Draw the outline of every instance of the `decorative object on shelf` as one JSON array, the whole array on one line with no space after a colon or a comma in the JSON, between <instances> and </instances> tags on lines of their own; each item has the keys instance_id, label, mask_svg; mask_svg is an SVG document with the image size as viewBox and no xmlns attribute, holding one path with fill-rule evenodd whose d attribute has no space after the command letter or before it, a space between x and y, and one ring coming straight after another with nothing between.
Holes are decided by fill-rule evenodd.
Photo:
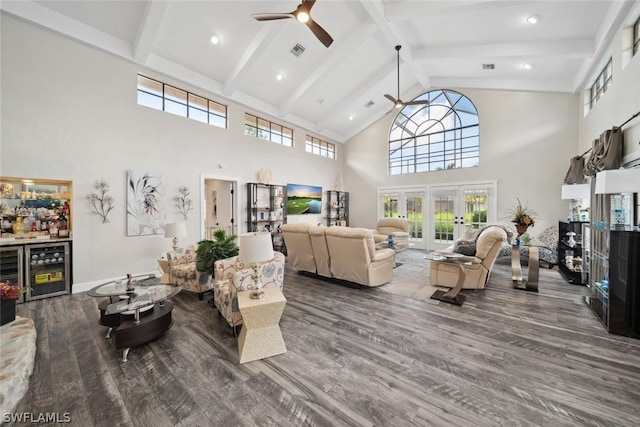
<instances>
[{"instance_id":1,"label":"decorative object on shelf","mask_svg":"<svg viewBox=\"0 0 640 427\"><path fill-rule=\"evenodd\" d=\"M0 307L1 311L0 316L0 325L3 325L12 321L15 320L15 311L16 301L25 290L18 284L12 285L8 280L7 282L0 284Z\"/></svg>"},{"instance_id":2,"label":"decorative object on shelf","mask_svg":"<svg viewBox=\"0 0 640 427\"><path fill-rule=\"evenodd\" d=\"M568 237L568 242L567 242L570 247L575 247L577 242L576 241L574 237L576 236L576 233L574 232L567 232L566 234Z\"/></svg>"},{"instance_id":3,"label":"decorative object on shelf","mask_svg":"<svg viewBox=\"0 0 640 427\"><path fill-rule=\"evenodd\" d=\"M106 223L110 222L108 219L108 215L113 208L114 198L108 194L107 194L110 188L109 184L105 180L101 179L95 181L94 186L95 191L87 194L87 199L89 200L93 207L92 213L99 215L102 219L102 223Z\"/></svg>"},{"instance_id":4,"label":"decorative object on shelf","mask_svg":"<svg viewBox=\"0 0 640 427\"><path fill-rule=\"evenodd\" d=\"M161 234L163 233L165 218L164 204L165 190L161 174L152 172L147 172L139 173L131 170L127 172L127 236L135 236Z\"/></svg>"},{"instance_id":5,"label":"decorative object on shelf","mask_svg":"<svg viewBox=\"0 0 640 427\"><path fill-rule=\"evenodd\" d=\"M263 184L269 184L271 181L272 177L272 173L270 169L263 169L261 168L258 173L258 181Z\"/></svg>"},{"instance_id":6,"label":"decorative object on shelf","mask_svg":"<svg viewBox=\"0 0 640 427\"><path fill-rule=\"evenodd\" d=\"M264 297L264 291L262 290L261 273L264 263L269 262L274 259L273 245L270 233L258 233L249 233L240 235L239 242L239 252L238 261L250 266L253 270L252 278L253 282L249 287L251 292L249 298L256 299Z\"/></svg>"},{"instance_id":7,"label":"decorative object on shelf","mask_svg":"<svg viewBox=\"0 0 640 427\"><path fill-rule=\"evenodd\" d=\"M188 220L188 214L193 208L192 203L192 199L187 196L191 195L186 186L180 186L179 189L179 194L173 198L174 203L179 212L183 217L185 221Z\"/></svg>"},{"instance_id":8,"label":"decorative object on shelf","mask_svg":"<svg viewBox=\"0 0 640 427\"><path fill-rule=\"evenodd\" d=\"M173 238L173 245L172 247L174 251L178 251L179 247L179 242L178 238L183 237L187 235L186 228L186 224L183 222L179 222L175 223L170 223L166 225L165 230L165 238Z\"/></svg>"},{"instance_id":9,"label":"decorative object on shelf","mask_svg":"<svg viewBox=\"0 0 640 427\"><path fill-rule=\"evenodd\" d=\"M510 211L510 213L512 216L511 222L515 224L518 233L518 237L525 233L529 227L533 227L535 222L533 216L538 214L533 210L526 205L523 206L519 198L516 198L518 202L515 208Z\"/></svg>"}]
</instances>

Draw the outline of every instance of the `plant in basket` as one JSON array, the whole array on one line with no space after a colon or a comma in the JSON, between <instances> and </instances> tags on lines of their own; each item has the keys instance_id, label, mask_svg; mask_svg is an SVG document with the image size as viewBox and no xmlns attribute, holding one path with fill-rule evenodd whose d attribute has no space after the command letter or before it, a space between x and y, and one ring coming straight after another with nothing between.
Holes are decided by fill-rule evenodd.
<instances>
[{"instance_id":1,"label":"plant in basket","mask_svg":"<svg viewBox=\"0 0 640 427\"><path fill-rule=\"evenodd\" d=\"M0 325L3 325L12 321L15 320L15 307L16 301L25 290L18 284L13 285L8 281L5 282L0 284Z\"/></svg>"},{"instance_id":2,"label":"plant in basket","mask_svg":"<svg viewBox=\"0 0 640 427\"><path fill-rule=\"evenodd\" d=\"M510 221L514 223L518 232L518 235L525 233L528 227L533 227L535 223L534 216L538 214L526 205L522 204L519 198L516 198L517 202L518 202L515 208L510 211L512 219Z\"/></svg>"}]
</instances>

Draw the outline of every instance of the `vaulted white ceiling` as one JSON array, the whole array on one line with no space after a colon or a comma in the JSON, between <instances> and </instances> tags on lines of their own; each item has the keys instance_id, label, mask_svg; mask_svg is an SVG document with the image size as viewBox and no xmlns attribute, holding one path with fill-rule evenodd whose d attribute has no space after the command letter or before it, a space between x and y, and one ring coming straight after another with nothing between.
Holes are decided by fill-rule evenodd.
<instances>
[{"instance_id":1,"label":"vaulted white ceiling","mask_svg":"<svg viewBox=\"0 0 640 427\"><path fill-rule=\"evenodd\" d=\"M145 67L215 94L217 101L231 100L246 105L255 113L261 112L305 128L332 141L344 142L390 111L393 105L383 94L397 96L396 45L401 45L400 92L402 100L410 100L431 88L473 88L577 93L589 82L622 19L634 5L633 1L607 0L490 1L320 0L315 3L310 16L335 39L330 47L325 47L306 26L292 19L257 22L251 14L294 11L299 1L188 1L184 0L114 1L18 1L2 0L0 7L6 12L131 60ZM298 43L306 49L298 58L289 51ZM534 26L525 19L533 14L540 17ZM220 37L220 43L214 46L209 40L214 33ZM482 64L495 64L495 70L484 70ZM285 77L280 81L275 80L278 72ZM525 62L532 66L528 71L522 67Z\"/></svg>"}]
</instances>

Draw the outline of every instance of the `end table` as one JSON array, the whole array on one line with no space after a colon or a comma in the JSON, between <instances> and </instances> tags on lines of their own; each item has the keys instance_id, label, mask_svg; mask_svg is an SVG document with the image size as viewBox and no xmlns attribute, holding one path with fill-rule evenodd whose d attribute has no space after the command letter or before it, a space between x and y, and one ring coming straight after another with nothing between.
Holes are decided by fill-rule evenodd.
<instances>
[{"instance_id":1,"label":"end table","mask_svg":"<svg viewBox=\"0 0 640 427\"><path fill-rule=\"evenodd\" d=\"M239 359L240 364L286 353L286 347L279 326L279 322L286 303L286 299L279 288L263 288L265 295L260 299L253 299L249 298L250 291L242 291L237 293L239 310L243 319L243 325L238 339Z\"/></svg>"}]
</instances>

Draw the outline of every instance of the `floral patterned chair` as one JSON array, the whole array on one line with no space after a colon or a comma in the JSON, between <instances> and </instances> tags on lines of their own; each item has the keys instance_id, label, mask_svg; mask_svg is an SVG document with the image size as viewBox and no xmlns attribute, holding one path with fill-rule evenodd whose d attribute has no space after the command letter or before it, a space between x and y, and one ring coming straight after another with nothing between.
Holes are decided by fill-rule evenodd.
<instances>
[{"instance_id":1,"label":"floral patterned chair","mask_svg":"<svg viewBox=\"0 0 640 427\"><path fill-rule=\"evenodd\" d=\"M549 268L553 268L558 263L557 250L559 235L559 229L556 224L545 229L538 235L532 238L531 243L539 246L539 260L545 262ZM521 256L525 256L528 257L529 253L529 249L526 245L520 248Z\"/></svg>"},{"instance_id":2,"label":"floral patterned chair","mask_svg":"<svg viewBox=\"0 0 640 427\"><path fill-rule=\"evenodd\" d=\"M197 247L191 246L181 252L177 251L172 251L167 253L167 257L169 265L169 284L178 286L182 286L183 290L198 293L199 299L202 300L205 293L210 292L213 286L212 274L208 272L201 272L196 269L196 253Z\"/></svg>"},{"instance_id":3,"label":"floral patterned chair","mask_svg":"<svg viewBox=\"0 0 640 427\"><path fill-rule=\"evenodd\" d=\"M214 262L214 284L213 289L215 306L220 314L224 317L230 326L234 328L234 334L237 327L242 324L242 317L239 311L238 305L237 292L247 290L248 285L252 282L251 276L253 272L251 268L238 261L236 256ZM261 274L261 280L264 287L277 287L282 289L284 276L285 262L285 256L279 252L274 252L274 258L271 262L264 264Z\"/></svg>"}]
</instances>

